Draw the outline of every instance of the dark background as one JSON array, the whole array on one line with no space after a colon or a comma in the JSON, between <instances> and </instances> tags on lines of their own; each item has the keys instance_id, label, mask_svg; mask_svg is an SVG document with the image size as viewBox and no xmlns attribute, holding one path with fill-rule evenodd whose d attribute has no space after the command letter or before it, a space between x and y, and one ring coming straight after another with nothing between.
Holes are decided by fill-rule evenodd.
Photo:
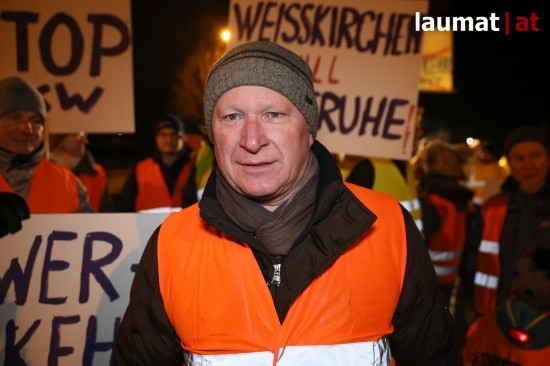
<instances>
[{"instance_id":1,"label":"dark background","mask_svg":"<svg viewBox=\"0 0 550 366\"><path fill-rule=\"evenodd\" d=\"M527 124L547 126L550 122L548 54L550 50L547 12L543 11L543 2L525 1L498 1L432 0L429 4L429 14L433 16L489 16L493 13L502 18L507 10L513 16L530 16L534 11L539 17L539 32L513 33L506 37L503 32L454 32L454 79L455 93L419 93L419 104L426 109L422 125L425 133L432 134L442 129L448 131L451 142L459 142L470 136L493 140L501 144L506 133L520 124ZM99 135L91 136L90 148L97 160L108 168L129 166L150 153L153 146L152 125L156 117L169 110L169 102L172 96L171 86L176 68L196 46L199 40L208 37L218 37L220 29L227 25L229 0L207 0L195 1L173 0L132 0L135 107L136 131L135 135Z\"/></svg>"}]
</instances>

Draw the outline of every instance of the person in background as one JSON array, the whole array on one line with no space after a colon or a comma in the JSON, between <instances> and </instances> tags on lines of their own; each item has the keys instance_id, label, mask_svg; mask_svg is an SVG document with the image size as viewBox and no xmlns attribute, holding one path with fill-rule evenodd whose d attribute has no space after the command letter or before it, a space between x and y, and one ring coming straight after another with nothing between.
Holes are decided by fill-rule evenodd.
<instances>
[{"instance_id":1,"label":"person in background","mask_svg":"<svg viewBox=\"0 0 550 366\"><path fill-rule=\"evenodd\" d=\"M490 365L514 365L547 366L550 359L550 248L538 248L519 259L517 263L512 284L513 292L505 302L495 310L477 318L468 330L467 341L462 351L465 366Z\"/></svg>"},{"instance_id":2,"label":"person in background","mask_svg":"<svg viewBox=\"0 0 550 366\"><path fill-rule=\"evenodd\" d=\"M362 157L351 155L345 155L343 159L340 159L339 166L345 181L381 192L392 194L411 214L417 226L421 232L423 231L422 212L417 191L418 179L412 158L408 160L400 160L387 158L373 157ZM415 124L415 128L413 138L413 152L414 154L419 146L423 132L421 126L421 122L424 111L423 107L419 107Z\"/></svg>"},{"instance_id":3,"label":"person in background","mask_svg":"<svg viewBox=\"0 0 550 366\"><path fill-rule=\"evenodd\" d=\"M204 97L206 127L216 155L216 164L199 203L171 214L152 235L144 251L132 284L130 299L115 340L113 358L116 365L180 365L184 364L235 365L307 364L312 365L389 365L393 360L398 365L461 365L461 360L452 319L438 290L436 276L421 235L410 215L393 196L344 182L332 154L316 138L319 116L310 66L298 55L273 42L257 41L243 44L229 51L210 69Z\"/></svg>"},{"instance_id":4,"label":"person in background","mask_svg":"<svg viewBox=\"0 0 550 366\"><path fill-rule=\"evenodd\" d=\"M9 192L16 193L26 201L31 214L44 213L60 213L93 212L85 187L80 180L65 167L45 159L44 126L46 118L46 107L44 99L38 90L26 80L19 77L9 77L0 81L0 192Z\"/></svg>"},{"instance_id":5,"label":"person in background","mask_svg":"<svg viewBox=\"0 0 550 366\"><path fill-rule=\"evenodd\" d=\"M132 212L163 208L174 209L179 209L197 202L197 193L195 181L194 162L194 152L184 142L185 134L183 121L175 115L169 114L161 117L155 124L155 150L151 156L137 163L135 167L131 170L125 182L117 202L117 212Z\"/></svg>"},{"instance_id":6,"label":"person in background","mask_svg":"<svg viewBox=\"0 0 550 366\"><path fill-rule=\"evenodd\" d=\"M205 187L206 183L215 163L214 151L211 143L208 139L204 130L204 126L197 121L192 119L187 119L184 121L185 133L185 143L191 147L195 153L195 181L197 192L197 199L200 200Z\"/></svg>"},{"instance_id":7,"label":"person in background","mask_svg":"<svg viewBox=\"0 0 550 366\"><path fill-rule=\"evenodd\" d=\"M397 160L386 158L362 158L353 168L347 177L346 182L355 184L381 192L392 194L411 214L419 230L423 231L422 211L420 203L418 199L417 183L412 165L406 160Z\"/></svg>"},{"instance_id":8,"label":"person in background","mask_svg":"<svg viewBox=\"0 0 550 366\"><path fill-rule=\"evenodd\" d=\"M422 171L422 177L419 184L419 194L423 215L424 237L437 275L441 290L448 305L450 305L452 295L458 283L463 248L469 236L469 216L477 213L473 201L473 192L462 185L464 180L463 163L460 155L445 142L438 140L431 140L424 149L419 161Z\"/></svg>"},{"instance_id":9,"label":"person in background","mask_svg":"<svg viewBox=\"0 0 550 366\"><path fill-rule=\"evenodd\" d=\"M113 200L108 190L106 172L102 165L96 162L91 153L87 148L89 142L87 135L83 130L77 133L63 134L49 134L49 140L50 160L68 166L72 171L83 183L86 187L92 207L95 212L114 212Z\"/></svg>"},{"instance_id":10,"label":"person in background","mask_svg":"<svg viewBox=\"0 0 550 366\"><path fill-rule=\"evenodd\" d=\"M499 160L502 154L495 142L489 140L485 140L473 147L471 157L465 164L466 175L467 179L465 183L467 187L474 191L474 203L481 205L489 197L497 193L501 184L508 175L508 171L499 164Z\"/></svg>"},{"instance_id":11,"label":"person in background","mask_svg":"<svg viewBox=\"0 0 550 366\"><path fill-rule=\"evenodd\" d=\"M476 311L480 314L485 314L504 304L509 295L517 259L536 248L550 248L550 182L548 178L550 165L550 139L543 129L532 126L522 126L508 133L504 143L504 149L512 174L506 179L501 187L501 192L489 198L482 206L484 226L482 238L476 253L476 270L473 280L473 298Z\"/></svg>"}]
</instances>

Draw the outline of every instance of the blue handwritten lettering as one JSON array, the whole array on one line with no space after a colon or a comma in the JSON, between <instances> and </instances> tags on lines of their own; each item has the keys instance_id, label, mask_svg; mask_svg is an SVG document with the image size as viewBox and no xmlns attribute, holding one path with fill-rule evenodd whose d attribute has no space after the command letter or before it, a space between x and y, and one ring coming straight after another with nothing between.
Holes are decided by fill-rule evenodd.
<instances>
[{"instance_id":1,"label":"blue handwritten lettering","mask_svg":"<svg viewBox=\"0 0 550 366\"><path fill-rule=\"evenodd\" d=\"M52 75L68 75L73 73L79 68L83 58L85 45L83 34L76 19L65 13L55 13L46 23L39 33L38 44L43 65ZM93 25L93 36L91 44L90 76L98 76L101 71L101 59L105 56L117 56L127 51L130 45L130 32L125 22L116 16L108 14L89 14L87 20ZM39 14L35 13L19 11L2 11L0 15L0 20L14 23L15 27L17 71L29 71L29 24L39 22ZM53 38L60 26L64 26L69 30L71 41L69 48L71 52L69 59L65 65L58 65L54 58L52 47ZM120 42L110 47L105 47L103 40L103 36L105 25L116 29L120 36Z\"/></svg>"},{"instance_id":2,"label":"blue handwritten lettering","mask_svg":"<svg viewBox=\"0 0 550 366\"><path fill-rule=\"evenodd\" d=\"M15 34L16 38L16 51L17 69L20 71L29 71L29 60L28 27L28 23L37 23L39 18L38 12L20 12L0 11L0 20L11 21L15 23L16 30Z\"/></svg>"},{"instance_id":3,"label":"blue handwritten lettering","mask_svg":"<svg viewBox=\"0 0 550 366\"><path fill-rule=\"evenodd\" d=\"M74 353L74 347L67 346L65 347L61 346L61 329L62 325L75 324L80 321L80 315L75 315L73 316L57 316L52 319L52 330L50 341L50 347L48 357L48 366L58 366L58 358L66 356Z\"/></svg>"},{"instance_id":4,"label":"blue handwritten lettering","mask_svg":"<svg viewBox=\"0 0 550 366\"><path fill-rule=\"evenodd\" d=\"M52 74L60 76L72 74L76 71L82 60L84 47L84 39L77 22L70 16L64 13L57 13L46 23L39 37L39 41L40 53L44 67ZM65 25L68 29L71 36L71 44L69 48L71 50L69 62L64 66L60 66L55 63L52 51L52 42L54 34L60 25Z\"/></svg>"},{"instance_id":5,"label":"blue handwritten lettering","mask_svg":"<svg viewBox=\"0 0 550 366\"><path fill-rule=\"evenodd\" d=\"M89 297L89 278L90 274L94 276L96 280L101 286L109 298L111 302L120 297L109 278L100 268L104 266L113 263L121 253L123 245L122 241L114 235L107 232L93 232L86 235L84 243L84 251L81 275L81 287L79 297L79 302L84 303L88 301ZM96 260L92 260L94 242L97 241L108 243L112 246L112 250L105 256Z\"/></svg>"},{"instance_id":6,"label":"blue handwritten lettering","mask_svg":"<svg viewBox=\"0 0 550 366\"><path fill-rule=\"evenodd\" d=\"M100 75L101 67L101 56L116 56L125 52L128 48L130 44L130 34L127 26L122 20L115 16L107 14L96 15L92 14L88 16L88 21L92 23L94 27L92 46L92 53L90 69L90 75L95 76ZM103 46L103 29L105 25L109 25L117 30L121 38L119 43L109 47Z\"/></svg>"},{"instance_id":7,"label":"blue handwritten lettering","mask_svg":"<svg viewBox=\"0 0 550 366\"><path fill-rule=\"evenodd\" d=\"M96 105L104 90L104 88L100 87L95 87L93 91L87 99L84 99L81 94L77 94L69 95L63 83L56 83L55 87L59 100L61 109L65 111L70 109L75 106L81 111L85 113L89 113L92 108Z\"/></svg>"},{"instance_id":8,"label":"blue handwritten lettering","mask_svg":"<svg viewBox=\"0 0 550 366\"><path fill-rule=\"evenodd\" d=\"M0 278L0 304L4 303L6 295L11 283L13 282L15 294L15 304L19 305L23 305L26 303L29 289L30 280L32 276L32 273L37 256L37 254L42 242L41 236L36 236L29 252L24 272L21 268L18 258L13 258L8 269L2 278Z\"/></svg>"},{"instance_id":9,"label":"blue handwritten lettering","mask_svg":"<svg viewBox=\"0 0 550 366\"><path fill-rule=\"evenodd\" d=\"M105 342L97 342L97 325L98 321L96 316L91 316L88 321L86 332L85 348L83 353L82 364L84 366L91 366L93 363L93 357L94 353L98 352L102 352L111 351L113 347L113 341L115 337L121 321L121 317L116 317L114 326L113 331L113 337L111 341ZM110 363L113 364L112 353Z\"/></svg>"},{"instance_id":10,"label":"blue handwritten lettering","mask_svg":"<svg viewBox=\"0 0 550 366\"><path fill-rule=\"evenodd\" d=\"M69 262L65 261L51 259L54 245L56 241L73 241L77 236L76 232L54 231L48 236L45 257L41 277L41 283L39 297L39 302L46 304L61 304L66 303L67 297L59 297L49 298L47 294L49 279L49 273L52 271L62 271L69 267Z\"/></svg>"},{"instance_id":11,"label":"blue handwritten lettering","mask_svg":"<svg viewBox=\"0 0 550 366\"><path fill-rule=\"evenodd\" d=\"M353 116L346 116L347 96L339 96L329 91L316 95L320 100L319 126L325 125L329 132L334 132L338 130L341 134L345 135L355 133L359 136L367 134L367 125L372 124L371 136L375 137L379 135L382 139L393 140L400 139L403 135L390 130L393 126L399 126L404 124L406 120L395 118L398 108L404 107L410 104L409 100L383 98L375 105L374 97L368 97L363 108L362 106L363 100L358 96L354 98Z\"/></svg>"},{"instance_id":12,"label":"blue handwritten lettering","mask_svg":"<svg viewBox=\"0 0 550 366\"><path fill-rule=\"evenodd\" d=\"M384 55L399 56L403 54L419 54L420 50L422 33L415 30L415 15L411 13L387 13L370 10L363 11L347 6L342 7L308 3L294 3L266 2L260 1L251 5L243 6L237 3L229 10L233 12L236 23L236 38L240 41L249 41L253 39L278 41L280 39L288 43L294 42L314 46L354 49L361 53L380 53Z\"/></svg>"},{"instance_id":13,"label":"blue handwritten lettering","mask_svg":"<svg viewBox=\"0 0 550 366\"><path fill-rule=\"evenodd\" d=\"M19 341L20 342L15 342L16 336L16 332L19 327L15 325L15 321L11 318L6 325L5 357L4 361L4 365L26 365L26 364L20 355L20 352L28 342L39 326L42 320L35 320L31 326L24 334Z\"/></svg>"}]
</instances>

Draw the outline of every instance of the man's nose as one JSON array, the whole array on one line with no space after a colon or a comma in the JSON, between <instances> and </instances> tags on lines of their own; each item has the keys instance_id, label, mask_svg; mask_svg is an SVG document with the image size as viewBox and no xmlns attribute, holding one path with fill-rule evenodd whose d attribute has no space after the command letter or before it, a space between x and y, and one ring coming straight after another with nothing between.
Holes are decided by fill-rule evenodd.
<instances>
[{"instance_id":1,"label":"man's nose","mask_svg":"<svg viewBox=\"0 0 550 366\"><path fill-rule=\"evenodd\" d=\"M264 128L261 120L259 116L255 115L247 115L243 128L242 133L242 137L241 142L243 147L252 152L258 151L261 147L265 145L267 141L265 134Z\"/></svg>"}]
</instances>

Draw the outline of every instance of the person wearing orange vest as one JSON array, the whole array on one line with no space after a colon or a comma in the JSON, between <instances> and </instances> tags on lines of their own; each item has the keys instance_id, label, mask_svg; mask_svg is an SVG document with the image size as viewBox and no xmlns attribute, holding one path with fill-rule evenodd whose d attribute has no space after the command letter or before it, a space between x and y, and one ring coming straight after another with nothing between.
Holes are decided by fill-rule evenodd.
<instances>
[{"instance_id":1,"label":"person wearing orange vest","mask_svg":"<svg viewBox=\"0 0 550 366\"><path fill-rule=\"evenodd\" d=\"M117 212L136 212L154 209L166 209L171 210L184 208L198 201L195 179L194 157L195 153L189 146L184 143L184 137L185 133L183 121L175 115L170 114L162 116L155 124L155 150L152 156L138 162L128 175L117 201Z\"/></svg>"},{"instance_id":2,"label":"person wearing orange vest","mask_svg":"<svg viewBox=\"0 0 550 366\"><path fill-rule=\"evenodd\" d=\"M513 290L511 295L499 308L477 318L468 331L466 343L462 350L464 365L468 366L487 365L517 365L544 366L548 365L550 358L550 248L538 248L518 260L512 286Z\"/></svg>"},{"instance_id":3,"label":"person wearing orange vest","mask_svg":"<svg viewBox=\"0 0 550 366\"><path fill-rule=\"evenodd\" d=\"M459 154L455 151L445 142L438 140L432 140L425 146L419 160L419 165L422 170L422 177L419 184L419 194L423 215L424 235L442 292L449 305L453 291L457 287L464 246L469 237L469 216L480 212L475 210L473 200L474 192L461 185L465 178L462 167L463 162Z\"/></svg>"},{"instance_id":4,"label":"person wearing orange vest","mask_svg":"<svg viewBox=\"0 0 550 366\"><path fill-rule=\"evenodd\" d=\"M49 134L49 140L50 160L68 166L76 176L77 175L86 187L90 200L94 212L114 212L114 207L112 198L108 190L107 181L107 175L103 166L95 161L91 153L86 147L89 142L87 134L83 131L77 133L65 134Z\"/></svg>"},{"instance_id":5,"label":"person wearing orange vest","mask_svg":"<svg viewBox=\"0 0 550 366\"><path fill-rule=\"evenodd\" d=\"M451 317L438 290L436 277L420 233L410 215L391 195L344 183L337 165L330 152L315 139L319 117L310 66L296 54L278 44L266 41L255 41L238 46L227 53L212 67L207 80L204 99L206 128L216 154L216 166L210 175L200 203L171 214L152 235L143 253L132 285L129 303L116 336L112 359L116 365L351 365L462 365Z\"/></svg>"},{"instance_id":6,"label":"person wearing orange vest","mask_svg":"<svg viewBox=\"0 0 550 366\"><path fill-rule=\"evenodd\" d=\"M8 192L15 193L25 199L31 214L44 213L62 213L93 212L89 202L88 194L82 182L65 167L45 159L44 128L46 117L46 107L43 97L37 89L27 81L19 77L9 77L0 81L0 192Z\"/></svg>"},{"instance_id":7,"label":"person wearing orange vest","mask_svg":"<svg viewBox=\"0 0 550 366\"><path fill-rule=\"evenodd\" d=\"M483 205L484 228L482 238L477 250L477 266L473 280L475 309L480 314L488 313L504 303L510 294L512 280L517 259L537 247L550 248L550 182L548 178L550 165L550 140L545 130L531 126L521 126L510 132L505 139L504 150L511 169L511 174L502 185L500 193L489 198Z\"/></svg>"}]
</instances>

